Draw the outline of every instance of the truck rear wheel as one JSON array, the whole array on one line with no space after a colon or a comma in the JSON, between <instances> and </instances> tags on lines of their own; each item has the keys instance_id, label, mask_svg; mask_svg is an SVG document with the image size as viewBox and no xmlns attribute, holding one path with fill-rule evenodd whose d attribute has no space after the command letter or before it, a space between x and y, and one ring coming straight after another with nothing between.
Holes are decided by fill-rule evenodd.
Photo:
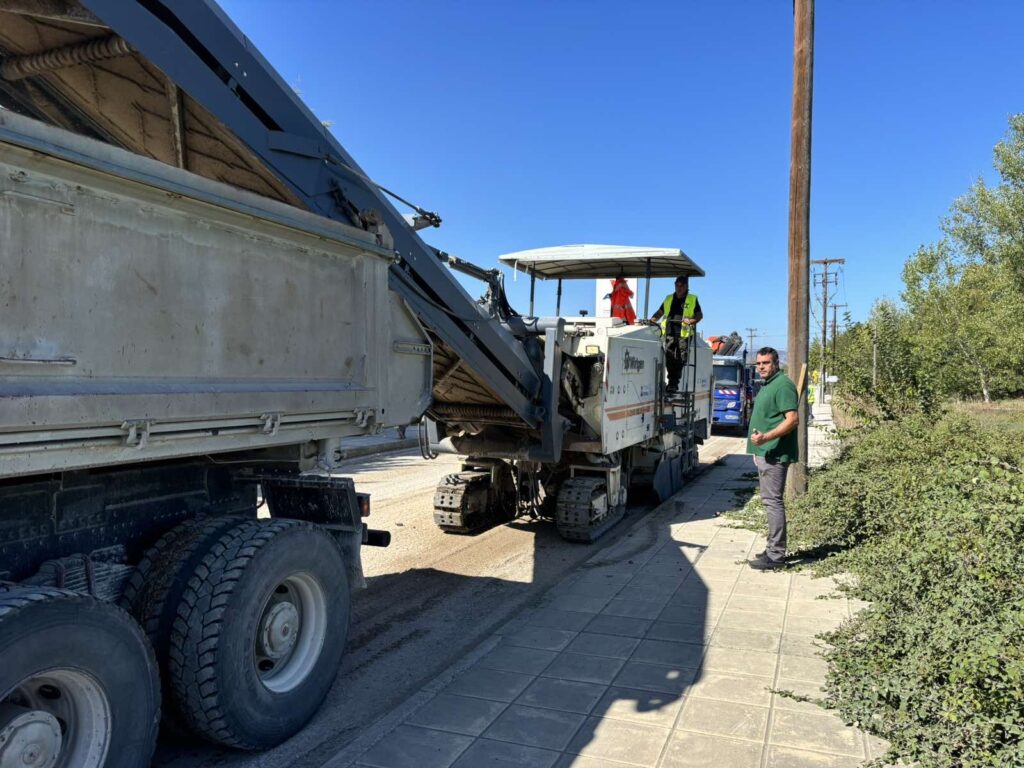
<instances>
[{"instance_id":1,"label":"truck rear wheel","mask_svg":"<svg viewBox=\"0 0 1024 768\"><path fill-rule=\"evenodd\" d=\"M146 551L127 584L121 599L121 605L135 617L149 638L162 671L166 668L167 647L177 608L188 581L210 547L228 530L247 520L240 517L222 517L187 521L171 529Z\"/></svg>"},{"instance_id":2,"label":"truck rear wheel","mask_svg":"<svg viewBox=\"0 0 1024 768\"><path fill-rule=\"evenodd\" d=\"M144 633L124 611L113 605L75 592L36 586L0 588L0 766L31 766L35 768L131 768L148 764L155 746L159 717L160 695L156 664Z\"/></svg>"},{"instance_id":3,"label":"truck rear wheel","mask_svg":"<svg viewBox=\"0 0 1024 768\"><path fill-rule=\"evenodd\" d=\"M351 599L341 548L325 530L295 519L244 522L226 533L210 547L185 588L170 637L167 678L178 711L193 730L212 741L241 749L261 749L276 745L299 730L313 716L335 679L347 637Z\"/></svg>"}]
</instances>

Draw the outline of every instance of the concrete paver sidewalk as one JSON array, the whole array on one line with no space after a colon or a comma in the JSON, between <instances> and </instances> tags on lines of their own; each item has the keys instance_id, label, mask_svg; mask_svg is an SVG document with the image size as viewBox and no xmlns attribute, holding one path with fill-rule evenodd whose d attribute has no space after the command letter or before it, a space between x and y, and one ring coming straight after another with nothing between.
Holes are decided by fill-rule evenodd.
<instances>
[{"instance_id":1,"label":"concrete paver sidewalk","mask_svg":"<svg viewBox=\"0 0 1024 768\"><path fill-rule=\"evenodd\" d=\"M533 768L620 768L624 766L761 768L852 767L882 754L882 745L813 704L778 695L776 689L817 698L826 671L815 636L849 617L854 606L845 599L819 600L833 591L834 583L797 572L754 572L744 562L765 546L763 536L731 527L716 514L737 506L736 491L754 485L750 457L732 454L636 524L629 534L601 551L548 593L542 605L508 623L465 661L438 678L327 765L381 768L473 768L480 766L529 766ZM834 448L823 429L812 430L812 456L817 459ZM831 419L827 404L815 409L819 427Z\"/></svg>"}]
</instances>

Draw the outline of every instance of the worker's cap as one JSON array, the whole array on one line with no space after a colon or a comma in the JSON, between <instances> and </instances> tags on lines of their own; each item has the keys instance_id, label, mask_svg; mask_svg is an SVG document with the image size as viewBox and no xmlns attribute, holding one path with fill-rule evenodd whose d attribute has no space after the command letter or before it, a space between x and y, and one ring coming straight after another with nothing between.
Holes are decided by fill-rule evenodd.
<instances>
[{"instance_id":1,"label":"worker's cap","mask_svg":"<svg viewBox=\"0 0 1024 768\"><path fill-rule=\"evenodd\" d=\"M681 284L685 285L688 284L688 276L684 275L675 278L675 284Z\"/></svg>"}]
</instances>

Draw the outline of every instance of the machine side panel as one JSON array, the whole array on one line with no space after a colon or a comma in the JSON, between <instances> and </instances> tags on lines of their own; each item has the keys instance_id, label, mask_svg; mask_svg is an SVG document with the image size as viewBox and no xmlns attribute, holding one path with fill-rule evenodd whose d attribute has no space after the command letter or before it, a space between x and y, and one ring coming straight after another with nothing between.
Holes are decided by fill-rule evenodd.
<instances>
[{"instance_id":1,"label":"machine side panel","mask_svg":"<svg viewBox=\"0 0 1024 768\"><path fill-rule=\"evenodd\" d=\"M656 434L655 418L657 391L657 376L660 371L661 341L643 337L651 334L646 331L609 336L606 361L606 378L604 390L604 410L602 422L602 450L606 455L649 439Z\"/></svg>"}]
</instances>

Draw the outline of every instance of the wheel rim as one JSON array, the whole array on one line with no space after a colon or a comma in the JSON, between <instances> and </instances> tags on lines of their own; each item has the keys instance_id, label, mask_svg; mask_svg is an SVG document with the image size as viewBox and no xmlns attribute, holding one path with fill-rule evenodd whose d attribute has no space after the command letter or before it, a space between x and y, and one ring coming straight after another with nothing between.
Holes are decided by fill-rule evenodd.
<instances>
[{"instance_id":1,"label":"wheel rim","mask_svg":"<svg viewBox=\"0 0 1024 768\"><path fill-rule=\"evenodd\" d=\"M283 693L294 689L310 674L321 654L327 631L327 600L323 586L309 573L298 573L285 578L271 592L266 601L257 626L254 655L256 670L263 685L272 692Z\"/></svg>"},{"instance_id":2,"label":"wheel rim","mask_svg":"<svg viewBox=\"0 0 1024 768\"><path fill-rule=\"evenodd\" d=\"M0 704L0 768L101 768L105 761L111 740L112 726L110 703L103 689L93 677L80 670L57 668L28 677L12 689Z\"/></svg>"}]
</instances>

